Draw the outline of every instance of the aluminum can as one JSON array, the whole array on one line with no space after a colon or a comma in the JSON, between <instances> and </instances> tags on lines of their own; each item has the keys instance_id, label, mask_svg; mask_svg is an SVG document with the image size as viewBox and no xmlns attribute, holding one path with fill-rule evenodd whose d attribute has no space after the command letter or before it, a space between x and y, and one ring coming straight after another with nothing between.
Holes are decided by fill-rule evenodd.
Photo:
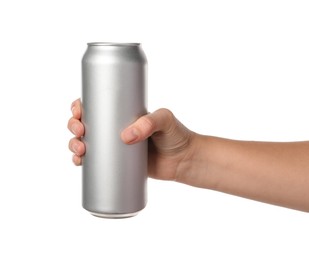
<instances>
[{"instance_id":1,"label":"aluminum can","mask_svg":"<svg viewBox=\"0 0 309 260\"><path fill-rule=\"evenodd\" d=\"M139 43L117 43L95 42L89 44L82 60L82 121L85 127L85 133L83 139L86 149L82 164L82 199L83 207L95 216L110 218L122 218L134 216L145 207L147 191L147 140L136 144L128 145L123 143L120 137L121 131L147 112L147 62L146 57Z\"/></svg>"}]
</instances>

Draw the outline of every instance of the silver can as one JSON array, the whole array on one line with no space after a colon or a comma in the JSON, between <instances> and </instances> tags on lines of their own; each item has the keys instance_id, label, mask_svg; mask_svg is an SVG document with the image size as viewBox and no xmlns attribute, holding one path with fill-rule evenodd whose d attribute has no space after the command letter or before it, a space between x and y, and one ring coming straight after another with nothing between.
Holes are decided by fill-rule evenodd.
<instances>
[{"instance_id":1,"label":"silver can","mask_svg":"<svg viewBox=\"0 0 309 260\"><path fill-rule=\"evenodd\" d=\"M82 59L82 121L85 127L85 133L83 138L86 148L86 152L83 158L82 175L82 193L83 207L95 216L110 218L121 218L134 216L145 207L147 191L147 141L131 145L124 144L120 137L121 131L141 116L147 113L147 91L146 82L147 60L139 43L106 43L96 42L88 43L88 47Z\"/></svg>"}]
</instances>

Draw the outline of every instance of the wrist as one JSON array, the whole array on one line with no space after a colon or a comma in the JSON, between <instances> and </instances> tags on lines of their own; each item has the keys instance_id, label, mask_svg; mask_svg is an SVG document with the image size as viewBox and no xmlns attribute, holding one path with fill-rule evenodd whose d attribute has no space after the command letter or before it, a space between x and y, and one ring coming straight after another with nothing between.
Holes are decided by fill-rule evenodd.
<instances>
[{"instance_id":1,"label":"wrist","mask_svg":"<svg viewBox=\"0 0 309 260\"><path fill-rule=\"evenodd\" d=\"M213 180L209 177L209 163L208 165L209 158L208 144L211 144L211 137L200 135L201 134L192 133L190 139L187 150L185 155L181 161L177 170L176 181L182 183L193 186L198 187L212 189L213 184Z\"/></svg>"},{"instance_id":2,"label":"wrist","mask_svg":"<svg viewBox=\"0 0 309 260\"><path fill-rule=\"evenodd\" d=\"M224 146L224 139L216 137L202 135L198 134L194 134L192 138L189 151L187 156L183 163L183 170L179 177L176 181L183 183L196 187L214 190L220 190L220 178L223 178L220 173L228 171L228 161L226 157L227 155Z\"/></svg>"}]
</instances>

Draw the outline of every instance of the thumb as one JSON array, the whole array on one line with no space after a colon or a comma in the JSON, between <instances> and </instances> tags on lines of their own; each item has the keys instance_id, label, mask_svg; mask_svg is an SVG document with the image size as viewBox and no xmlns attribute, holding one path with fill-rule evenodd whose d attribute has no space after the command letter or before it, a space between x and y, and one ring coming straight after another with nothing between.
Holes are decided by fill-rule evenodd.
<instances>
[{"instance_id":1,"label":"thumb","mask_svg":"<svg viewBox=\"0 0 309 260\"><path fill-rule=\"evenodd\" d=\"M171 111L163 108L143 116L138 119L132 124L122 131L121 136L122 141L127 144L132 144L137 143L146 139L152 135L157 132L165 132L169 130L172 121L174 117Z\"/></svg>"}]
</instances>

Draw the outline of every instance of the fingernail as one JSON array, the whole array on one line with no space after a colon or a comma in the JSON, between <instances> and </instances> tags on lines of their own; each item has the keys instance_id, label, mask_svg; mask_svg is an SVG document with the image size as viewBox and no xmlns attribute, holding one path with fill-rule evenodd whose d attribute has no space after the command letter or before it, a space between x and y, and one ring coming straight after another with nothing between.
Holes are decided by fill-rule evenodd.
<instances>
[{"instance_id":1,"label":"fingernail","mask_svg":"<svg viewBox=\"0 0 309 260\"><path fill-rule=\"evenodd\" d=\"M139 135L139 133L137 129L133 128L132 128L127 132L126 136L127 142L130 143L138 139Z\"/></svg>"},{"instance_id":2,"label":"fingernail","mask_svg":"<svg viewBox=\"0 0 309 260\"><path fill-rule=\"evenodd\" d=\"M73 116L74 114L75 106L72 106L71 109Z\"/></svg>"}]
</instances>

